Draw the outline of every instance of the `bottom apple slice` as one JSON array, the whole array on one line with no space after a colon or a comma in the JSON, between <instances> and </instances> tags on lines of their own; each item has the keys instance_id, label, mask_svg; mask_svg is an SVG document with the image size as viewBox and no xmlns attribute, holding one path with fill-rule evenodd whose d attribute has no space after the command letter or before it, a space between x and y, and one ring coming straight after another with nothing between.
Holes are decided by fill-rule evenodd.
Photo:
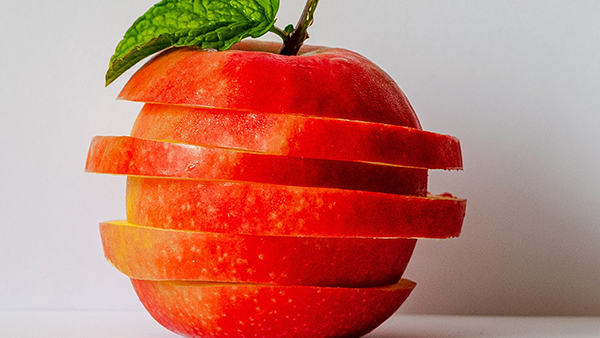
<instances>
[{"instance_id":1,"label":"bottom apple slice","mask_svg":"<svg viewBox=\"0 0 600 338\"><path fill-rule=\"evenodd\" d=\"M285 338L359 337L373 330L387 319L399 308L417 284L408 280L401 280L394 285L372 288L353 288L263 285L259 284L233 284L200 282L152 281L131 279L133 286L141 302L155 320L171 331L190 338L251 337Z\"/></svg>"},{"instance_id":2,"label":"bottom apple slice","mask_svg":"<svg viewBox=\"0 0 600 338\"><path fill-rule=\"evenodd\" d=\"M106 258L120 271L131 278L149 280L174 280L258 283L293 285L360 287L381 286L396 283L401 277L409 261L417 239L379 238L351 238L284 236L265 236L171 230L133 225L122 221L101 223L100 230Z\"/></svg>"}]
</instances>

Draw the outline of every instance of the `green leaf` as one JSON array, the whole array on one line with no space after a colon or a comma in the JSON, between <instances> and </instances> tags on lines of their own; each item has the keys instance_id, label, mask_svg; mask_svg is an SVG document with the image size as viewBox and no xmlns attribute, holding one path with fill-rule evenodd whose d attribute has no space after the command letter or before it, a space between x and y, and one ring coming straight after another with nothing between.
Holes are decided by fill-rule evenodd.
<instances>
[{"instance_id":1,"label":"green leaf","mask_svg":"<svg viewBox=\"0 0 600 338\"><path fill-rule=\"evenodd\" d=\"M132 25L116 48L115 52L111 59L105 80L107 86L127 70L143 59L157 52L170 47L195 46L206 49L226 50L236 43L247 37L257 38L265 34L274 24L276 14L279 8L279 0L163 0L151 8Z\"/></svg>"}]
</instances>

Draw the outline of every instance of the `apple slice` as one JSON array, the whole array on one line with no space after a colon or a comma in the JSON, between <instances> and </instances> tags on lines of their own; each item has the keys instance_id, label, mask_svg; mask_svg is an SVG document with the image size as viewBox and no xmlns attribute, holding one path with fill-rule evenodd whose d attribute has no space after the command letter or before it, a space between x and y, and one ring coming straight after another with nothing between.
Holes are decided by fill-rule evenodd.
<instances>
[{"instance_id":1,"label":"apple slice","mask_svg":"<svg viewBox=\"0 0 600 338\"><path fill-rule=\"evenodd\" d=\"M294 236L257 236L228 233L217 233L170 230L138 226L122 221L100 223L100 229L105 255L108 261L130 278L149 280L193 280L227 282L264 283L287 285L361 287L380 286L395 283L400 279L411 257L416 241L412 239L306 237Z\"/></svg>"},{"instance_id":2,"label":"apple slice","mask_svg":"<svg viewBox=\"0 0 600 338\"><path fill-rule=\"evenodd\" d=\"M127 218L130 223L153 227L212 232L230 232L257 235L289 235L312 236L362 237L446 238L459 236L465 214L466 200L440 196L418 197L349 190L284 186L253 183L231 183L153 178L129 177L127 181Z\"/></svg>"},{"instance_id":3,"label":"apple slice","mask_svg":"<svg viewBox=\"0 0 600 338\"><path fill-rule=\"evenodd\" d=\"M359 337L373 330L390 317L405 301L415 286L414 282L404 279L393 285L374 288L342 288L295 286L281 286L250 284L218 284L214 283L132 280L132 284L141 302L155 320L168 329L178 334L191 338L210 337L214 338L235 337L303 338L308 337Z\"/></svg>"},{"instance_id":4,"label":"apple slice","mask_svg":"<svg viewBox=\"0 0 600 338\"><path fill-rule=\"evenodd\" d=\"M411 195L426 195L427 170L356 162L313 159L251 153L219 148L199 146L126 137L98 136L92 140L85 169L89 172L141 176L166 177L211 180L256 182L286 185L324 187L382 192Z\"/></svg>"},{"instance_id":5,"label":"apple slice","mask_svg":"<svg viewBox=\"0 0 600 338\"><path fill-rule=\"evenodd\" d=\"M400 126L335 119L306 117L286 115L253 113L237 110L214 109L156 104L146 104L138 116L130 136L158 140L168 140L192 144L241 149L279 155L350 161L362 161L434 169L462 169L462 157L459 140L454 137Z\"/></svg>"},{"instance_id":6,"label":"apple slice","mask_svg":"<svg viewBox=\"0 0 600 338\"><path fill-rule=\"evenodd\" d=\"M135 73L120 93L119 98L133 101L247 110L266 113L321 116L392 124L420 128L420 124L408 100L392 78L381 69L363 56L346 49L305 46L296 57L277 54L282 44L256 41L245 41L228 50L220 52L203 52L195 48L171 48L159 54Z\"/></svg>"}]
</instances>

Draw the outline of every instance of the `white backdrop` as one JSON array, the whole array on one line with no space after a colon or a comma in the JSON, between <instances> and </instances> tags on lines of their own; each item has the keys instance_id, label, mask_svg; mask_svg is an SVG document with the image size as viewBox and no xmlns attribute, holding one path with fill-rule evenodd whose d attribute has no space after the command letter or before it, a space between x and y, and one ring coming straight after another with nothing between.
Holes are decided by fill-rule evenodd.
<instances>
[{"instance_id":1,"label":"white backdrop","mask_svg":"<svg viewBox=\"0 0 600 338\"><path fill-rule=\"evenodd\" d=\"M420 241L405 276L419 285L400 311L406 313L518 315L600 315L600 180L596 171L600 168L600 1L591 0L371 0L323 0L318 8L309 43L343 47L360 52L384 68L401 86L414 106L425 129L454 135L461 138L466 169L461 172L433 172L430 179L431 192L449 191L470 201L462 237L444 241ZM0 0L0 281L0 310L121 310L142 309L126 279L103 259L97 224L101 221L124 218L124 178L83 173L88 144L94 135L127 135L141 104L114 100L131 72L104 89L103 76L113 49L131 23L155 2L148 0L102 0L14 1ZM303 6L303 0L282 0L278 26L295 23Z\"/></svg>"}]
</instances>

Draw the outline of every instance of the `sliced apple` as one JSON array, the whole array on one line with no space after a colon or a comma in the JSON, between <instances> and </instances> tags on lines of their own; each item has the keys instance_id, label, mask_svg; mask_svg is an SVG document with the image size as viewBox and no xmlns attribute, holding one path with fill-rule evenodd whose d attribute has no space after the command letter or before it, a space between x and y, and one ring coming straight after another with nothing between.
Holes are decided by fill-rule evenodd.
<instances>
[{"instance_id":1,"label":"sliced apple","mask_svg":"<svg viewBox=\"0 0 600 338\"><path fill-rule=\"evenodd\" d=\"M323 187L384 192L389 193L412 195L426 195L427 170L356 162L313 159L251 153L219 148L199 146L126 137L97 136L92 141L88 155L86 166L87 172L141 176L166 177L211 180L256 182L285 185Z\"/></svg>"},{"instance_id":2,"label":"sliced apple","mask_svg":"<svg viewBox=\"0 0 600 338\"><path fill-rule=\"evenodd\" d=\"M408 280L401 280L395 285L373 288L342 288L245 284L219 284L211 283L132 280L132 284L140 300L155 320L168 329L186 337L194 338L209 337L213 338L234 337L304 338L309 337L359 337L375 329L395 312L407 298L416 284Z\"/></svg>"},{"instance_id":3,"label":"sliced apple","mask_svg":"<svg viewBox=\"0 0 600 338\"><path fill-rule=\"evenodd\" d=\"M300 285L358 287L380 286L395 283L400 279L411 257L416 241L412 239L304 237L298 236L257 236L226 233L217 233L170 230L138 226L122 221L100 223L100 229L105 255L108 261L124 274L134 279L155 280L193 280L227 282L264 283L287 285Z\"/></svg>"},{"instance_id":4,"label":"sliced apple","mask_svg":"<svg viewBox=\"0 0 600 338\"><path fill-rule=\"evenodd\" d=\"M158 140L168 140L192 144L241 149L279 155L350 161L362 161L434 169L462 169L462 157L459 140L454 137L400 126L335 119L319 118L274 114L251 113L238 110L213 109L156 104L146 104L141 111L130 136Z\"/></svg>"},{"instance_id":5,"label":"sliced apple","mask_svg":"<svg viewBox=\"0 0 600 338\"><path fill-rule=\"evenodd\" d=\"M226 52L202 52L195 48L171 48L160 54L137 71L125 86L118 98L143 102L249 110L266 113L320 116L385 123L420 128L418 119L406 97L391 77L380 68L364 57L354 52L342 49L305 46L297 56L286 56L277 54L281 44L256 41L244 41Z\"/></svg>"},{"instance_id":6,"label":"sliced apple","mask_svg":"<svg viewBox=\"0 0 600 338\"><path fill-rule=\"evenodd\" d=\"M256 235L291 235L314 236L365 237L441 238L457 237L460 233L465 213L466 201L458 198L435 196L419 197L336 189L298 187L248 183L231 183L151 178L129 177L127 181L127 219L131 223L152 227L213 232L231 232Z\"/></svg>"}]
</instances>

